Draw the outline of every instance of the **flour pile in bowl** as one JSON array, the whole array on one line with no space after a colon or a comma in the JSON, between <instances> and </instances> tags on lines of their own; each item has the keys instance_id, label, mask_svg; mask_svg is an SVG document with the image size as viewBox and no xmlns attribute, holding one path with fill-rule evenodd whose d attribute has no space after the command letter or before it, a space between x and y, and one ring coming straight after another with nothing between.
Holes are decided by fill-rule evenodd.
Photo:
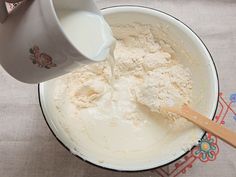
<instances>
[{"instance_id":1,"label":"flour pile in bowl","mask_svg":"<svg viewBox=\"0 0 236 177\"><path fill-rule=\"evenodd\" d=\"M112 26L113 33L117 41L114 53L115 61L113 85L110 84L111 76L111 69L108 61L88 65L62 77L58 81L58 86L55 91L55 100L57 109L64 114L60 121L62 126L65 130L70 138L76 145L82 154L88 152L95 155L102 162L110 161L110 158L124 158L134 160L141 157L149 158L153 154L158 155L161 147L164 146L170 149L174 152L173 147L169 147L168 142L176 139L179 134L192 128L194 126L184 119L176 115L168 116L163 114L161 110L164 106L173 104L175 100L181 99L185 103L191 103L192 83L190 70L178 62L178 60L172 57L173 51L170 46L163 41L158 41L153 32L153 26L137 24L132 25ZM184 138L180 148L189 148L195 143L199 134L194 134L194 130L188 139Z\"/></svg>"}]
</instances>

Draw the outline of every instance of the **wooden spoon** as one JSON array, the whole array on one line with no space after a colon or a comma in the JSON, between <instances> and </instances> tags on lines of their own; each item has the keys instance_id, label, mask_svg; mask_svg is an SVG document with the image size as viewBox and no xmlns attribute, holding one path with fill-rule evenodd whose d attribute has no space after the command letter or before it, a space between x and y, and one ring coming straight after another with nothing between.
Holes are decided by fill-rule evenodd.
<instances>
[{"instance_id":1,"label":"wooden spoon","mask_svg":"<svg viewBox=\"0 0 236 177\"><path fill-rule=\"evenodd\" d=\"M236 133L230 130L219 124L218 124L204 116L197 112L196 112L189 107L185 104L180 108L180 109L172 107L169 107L165 109L168 111L180 115L193 123L197 125L204 130L213 134L220 138L222 140L235 148L236 148Z\"/></svg>"}]
</instances>

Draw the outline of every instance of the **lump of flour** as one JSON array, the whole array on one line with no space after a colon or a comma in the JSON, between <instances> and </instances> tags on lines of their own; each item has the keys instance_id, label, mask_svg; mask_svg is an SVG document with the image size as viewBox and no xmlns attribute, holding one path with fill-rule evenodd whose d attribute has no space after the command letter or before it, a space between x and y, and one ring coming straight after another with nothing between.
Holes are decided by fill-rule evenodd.
<instances>
[{"instance_id":1,"label":"lump of flour","mask_svg":"<svg viewBox=\"0 0 236 177\"><path fill-rule=\"evenodd\" d=\"M113 102L109 103L105 109L113 110L110 106L114 104L120 105L125 103L129 106L124 106L119 110L118 107L114 114L120 114L120 111L124 111L124 118L128 115L131 122L133 113L135 113L136 117L143 117L138 115L143 110L135 110L140 108L134 105L143 105L148 108L150 112L156 112L160 113L164 106L173 105L176 100L182 100L186 103L191 103L192 85L191 74L189 70L172 57L170 52L164 51L152 31L153 26L149 25L135 24L128 25L114 26L112 27L113 33L117 41L114 53L115 61L116 62L114 70L114 88L110 89L111 85L109 83L111 75L109 63L106 61L85 66L70 74L63 77L63 79L67 86L65 92L73 104L77 106L78 109L88 109L91 107L95 107L100 104L101 100L109 101L106 95L107 92L113 92L117 99L113 99ZM178 119L178 115L172 115L172 117ZM172 48L167 44L163 44L167 47Z\"/></svg>"},{"instance_id":2,"label":"lump of flour","mask_svg":"<svg viewBox=\"0 0 236 177\"><path fill-rule=\"evenodd\" d=\"M71 96L71 98L72 102L78 106L80 108L85 108L93 106L95 106L95 103L98 98L101 97L105 90L105 86L104 82L103 82L99 80L89 80L78 86Z\"/></svg>"},{"instance_id":3,"label":"lump of flour","mask_svg":"<svg viewBox=\"0 0 236 177\"><path fill-rule=\"evenodd\" d=\"M188 69L184 69L182 65L178 64L172 66L166 67L160 67L153 69L155 70L150 71L145 75L143 80L138 87L135 88L135 92L136 96L138 102L148 107L152 111L158 112L162 112L162 108L167 107L173 106L180 102L190 103L190 98L192 86L191 75Z\"/></svg>"}]
</instances>

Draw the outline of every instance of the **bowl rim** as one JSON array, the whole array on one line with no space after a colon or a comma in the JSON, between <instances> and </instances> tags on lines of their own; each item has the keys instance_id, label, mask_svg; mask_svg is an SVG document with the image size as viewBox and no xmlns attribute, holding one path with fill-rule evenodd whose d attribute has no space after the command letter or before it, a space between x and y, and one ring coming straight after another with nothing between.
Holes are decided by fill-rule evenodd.
<instances>
[{"instance_id":1,"label":"bowl rim","mask_svg":"<svg viewBox=\"0 0 236 177\"><path fill-rule=\"evenodd\" d=\"M51 132L60 144L66 149L73 155L82 160L94 166L98 167L102 169L109 170L115 172L129 172L127 173L141 172L153 170L169 165L177 161L186 155L193 149L198 145L193 145L191 149L187 151L186 152L175 159L169 162L162 165L157 166L144 169L136 170L120 170L100 165L97 164L93 162L89 161L85 159L81 156L77 154L72 153L70 149L60 140L52 129L48 122L45 114L43 109L43 105L41 100L40 83L38 85L38 96L39 104L42 114L47 125ZM187 25L183 22L177 18L161 10L154 8L141 5L135 5L132 4L128 5L117 5L105 7L99 10L103 10L115 8L124 8L128 7L137 8L155 11L159 13L161 13L170 17L176 20L182 24L190 30L198 39L201 44L202 42L203 47L205 48L207 53L209 54L209 58L213 65L213 68L215 72L216 78L216 83L217 87L216 94L217 92L216 104L214 112L212 116L211 120L214 120L216 115L219 102L219 95L220 95L219 91L220 89L219 76L216 65L212 56L209 50L205 44L199 36ZM202 137L197 141L199 142L203 139L207 132L203 130L203 134Z\"/></svg>"}]
</instances>

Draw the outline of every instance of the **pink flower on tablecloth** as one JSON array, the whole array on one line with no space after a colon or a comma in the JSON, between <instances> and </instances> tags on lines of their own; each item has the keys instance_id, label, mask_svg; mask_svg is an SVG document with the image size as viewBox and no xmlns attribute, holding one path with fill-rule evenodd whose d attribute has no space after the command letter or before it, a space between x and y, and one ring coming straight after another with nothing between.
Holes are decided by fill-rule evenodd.
<instances>
[{"instance_id":1,"label":"pink flower on tablecloth","mask_svg":"<svg viewBox=\"0 0 236 177\"><path fill-rule=\"evenodd\" d=\"M215 160L217 155L218 155L219 151L218 145L217 144L216 137L211 135L212 136L208 136L208 135L209 134L205 135L201 142L200 142L198 146L195 147L192 151L192 155L197 158L201 160L202 162L213 161Z\"/></svg>"}]
</instances>

